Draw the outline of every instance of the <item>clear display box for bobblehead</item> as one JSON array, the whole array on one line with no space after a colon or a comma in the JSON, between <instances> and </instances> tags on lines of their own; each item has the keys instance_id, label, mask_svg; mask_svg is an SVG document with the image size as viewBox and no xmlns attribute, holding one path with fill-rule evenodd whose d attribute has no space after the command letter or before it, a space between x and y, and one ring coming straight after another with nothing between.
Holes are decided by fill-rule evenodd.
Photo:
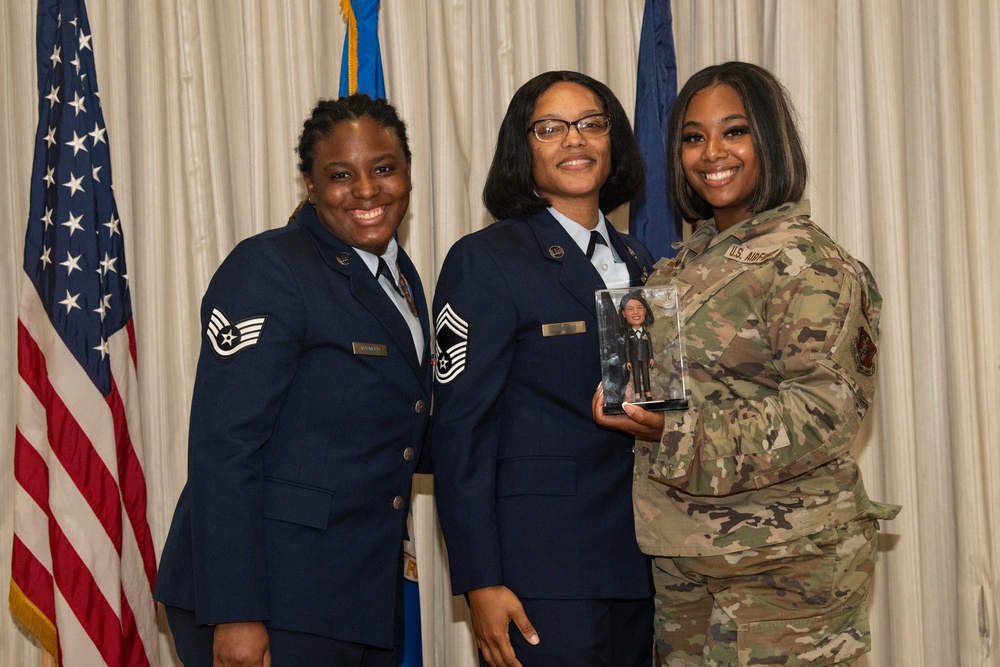
<instances>
[{"instance_id":1,"label":"clear display box for bobblehead","mask_svg":"<svg viewBox=\"0 0 1000 667\"><path fill-rule=\"evenodd\" d=\"M596 292L597 319L606 414L623 414L622 402L634 403L648 410L681 410L687 407L683 345L676 287L665 285L661 286L600 290Z\"/></svg>"}]
</instances>

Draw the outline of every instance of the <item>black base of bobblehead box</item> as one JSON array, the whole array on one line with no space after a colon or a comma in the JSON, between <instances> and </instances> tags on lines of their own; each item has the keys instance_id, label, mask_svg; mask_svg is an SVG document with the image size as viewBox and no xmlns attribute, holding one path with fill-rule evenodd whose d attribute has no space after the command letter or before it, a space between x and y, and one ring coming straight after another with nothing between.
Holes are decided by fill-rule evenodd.
<instances>
[{"instance_id":1,"label":"black base of bobblehead box","mask_svg":"<svg viewBox=\"0 0 1000 667\"><path fill-rule=\"evenodd\" d=\"M597 318L605 402L603 407L605 414L624 414L622 403L627 402L655 411L687 409L682 337L676 289L672 286L658 286L600 290L596 292Z\"/></svg>"}]
</instances>

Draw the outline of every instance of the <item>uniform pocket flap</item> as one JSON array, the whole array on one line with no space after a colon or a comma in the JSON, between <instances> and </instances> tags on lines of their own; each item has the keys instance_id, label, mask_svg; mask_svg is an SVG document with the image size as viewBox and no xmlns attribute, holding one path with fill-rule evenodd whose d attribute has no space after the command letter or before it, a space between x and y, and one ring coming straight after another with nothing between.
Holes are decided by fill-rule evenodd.
<instances>
[{"instance_id":1,"label":"uniform pocket flap","mask_svg":"<svg viewBox=\"0 0 1000 667\"><path fill-rule=\"evenodd\" d=\"M332 493L323 489L309 487L274 479L264 479L264 518L289 522L321 529L328 527Z\"/></svg>"},{"instance_id":2,"label":"uniform pocket flap","mask_svg":"<svg viewBox=\"0 0 1000 667\"><path fill-rule=\"evenodd\" d=\"M574 457L520 457L498 461L497 473L497 496L531 495L572 496L576 495L576 462Z\"/></svg>"},{"instance_id":3,"label":"uniform pocket flap","mask_svg":"<svg viewBox=\"0 0 1000 667\"><path fill-rule=\"evenodd\" d=\"M870 628L864 600L825 615L800 619L739 624L738 645L741 666L757 664L766 664L779 656L784 667L816 667L838 665L851 663L870 650Z\"/></svg>"}]
</instances>

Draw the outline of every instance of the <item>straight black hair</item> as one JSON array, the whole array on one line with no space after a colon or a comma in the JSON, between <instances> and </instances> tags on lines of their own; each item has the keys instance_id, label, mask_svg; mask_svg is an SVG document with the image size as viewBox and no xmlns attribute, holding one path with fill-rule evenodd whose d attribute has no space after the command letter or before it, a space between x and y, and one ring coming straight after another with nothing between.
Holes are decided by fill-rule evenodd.
<instances>
[{"instance_id":1,"label":"straight black hair","mask_svg":"<svg viewBox=\"0 0 1000 667\"><path fill-rule=\"evenodd\" d=\"M483 191L483 203L496 220L531 214L549 206L550 202L536 193L532 172L533 158L529 142L529 125L536 101L549 87L559 82L577 83L593 91L600 101L611 120L610 138L611 171L600 191L599 209L606 214L635 197L644 187L644 172L642 159L626 113L614 93L604 84L584 74L570 71L550 71L536 76L521 86L512 98L500 128L495 152Z\"/></svg>"}]
</instances>

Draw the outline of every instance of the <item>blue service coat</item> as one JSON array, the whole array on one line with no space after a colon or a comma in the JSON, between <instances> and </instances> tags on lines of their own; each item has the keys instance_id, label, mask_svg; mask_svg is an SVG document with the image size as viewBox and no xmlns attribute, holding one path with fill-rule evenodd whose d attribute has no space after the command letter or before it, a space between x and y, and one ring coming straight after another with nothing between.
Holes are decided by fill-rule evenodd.
<instances>
[{"instance_id":1,"label":"blue service coat","mask_svg":"<svg viewBox=\"0 0 1000 667\"><path fill-rule=\"evenodd\" d=\"M590 402L601 378L594 291L605 287L598 271L551 214L544 209L529 217L503 220L457 241L444 262L434 297L437 357L434 428L431 447L435 478L435 496L449 556L453 594L502 583L521 597L557 599L639 599L651 596L649 563L636 544L631 499L632 437L594 425ZM653 262L643 245L608 226L609 238L618 255L627 263L634 286L642 283Z\"/></svg>"},{"instance_id":2,"label":"blue service coat","mask_svg":"<svg viewBox=\"0 0 1000 667\"><path fill-rule=\"evenodd\" d=\"M406 323L362 259L321 225L311 204L305 204L293 224L249 238L238 245L215 273L202 303L203 343L196 377L189 434L188 481L180 498L161 559L155 596L162 603L194 611L199 624L264 620L271 626L388 648L400 638L402 549L413 475L429 430L431 384L430 355L426 347L420 364ZM411 289L428 342L427 308L417 271L401 248L398 263Z\"/></svg>"}]
</instances>

